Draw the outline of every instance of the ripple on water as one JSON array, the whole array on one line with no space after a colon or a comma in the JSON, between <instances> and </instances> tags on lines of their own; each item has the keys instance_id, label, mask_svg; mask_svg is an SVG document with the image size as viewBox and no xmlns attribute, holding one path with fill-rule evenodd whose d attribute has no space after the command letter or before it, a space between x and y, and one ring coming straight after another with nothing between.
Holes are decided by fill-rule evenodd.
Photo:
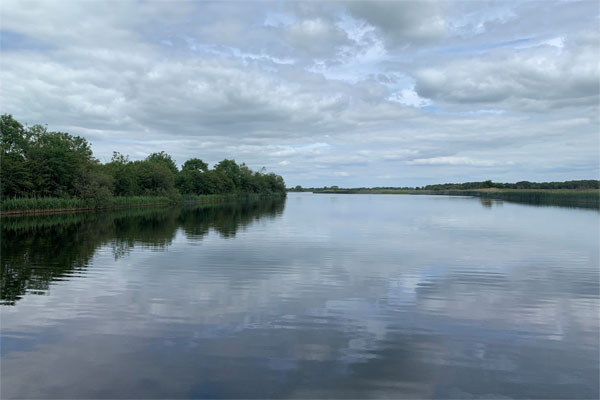
<instances>
[{"instance_id":1,"label":"ripple on water","mask_svg":"<svg viewBox=\"0 0 600 400\"><path fill-rule=\"evenodd\" d=\"M238 397L470 398L598 398L600 310L598 212L506 204L490 208L473 199L417 196L290 195L285 205L268 202L249 207L229 206L208 211L204 209L137 210L129 215L123 212L80 217L69 225L44 223L44 231L2 228L1 397L130 397L135 398Z\"/></svg>"}]
</instances>

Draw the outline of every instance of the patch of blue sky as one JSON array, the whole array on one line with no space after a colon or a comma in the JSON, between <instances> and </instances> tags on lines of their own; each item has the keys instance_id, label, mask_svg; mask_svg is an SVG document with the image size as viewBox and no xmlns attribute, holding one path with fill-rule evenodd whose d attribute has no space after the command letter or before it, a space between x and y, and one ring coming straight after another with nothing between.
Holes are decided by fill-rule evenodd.
<instances>
[{"instance_id":1,"label":"patch of blue sky","mask_svg":"<svg viewBox=\"0 0 600 400\"><path fill-rule=\"evenodd\" d=\"M442 113L442 109L439 106L431 104L429 105L427 105L420 107L420 109L430 113L437 114Z\"/></svg>"},{"instance_id":2,"label":"patch of blue sky","mask_svg":"<svg viewBox=\"0 0 600 400\"><path fill-rule=\"evenodd\" d=\"M206 44L197 42L195 39L185 36L184 39L189 49L195 52L199 52L225 58L235 58L243 60L241 61L252 60L260 60L269 61L275 64L280 64L289 65L294 64L297 60L290 58L282 58L273 56L266 54L262 54L241 51L239 48L229 46L212 44Z\"/></svg>"},{"instance_id":3,"label":"patch of blue sky","mask_svg":"<svg viewBox=\"0 0 600 400\"><path fill-rule=\"evenodd\" d=\"M530 44L536 41L538 39L531 37L527 38L524 38L508 41L494 43L463 47L457 47L434 49L432 52L436 54L450 55L455 54L473 54L482 53L499 48L506 47L514 47L518 48L525 44Z\"/></svg>"},{"instance_id":4,"label":"patch of blue sky","mask_svg":"<svg viewBox=\"0 0 600 400\"><path fill-rule=\"evenodd\" d=\"M461 111L449 111L443 110L440 106L433 104L429 104L419 107L422 110L434 114L448 115L455 116L473 116L496 115L501 115L506 114L506 110L500 109L484 109Z\"/></svg>"},{"instance_id":5,"label":"patch of blue sky","mask_svg":"<svg viewBox=\"0 0 600 400\"><path fill-rule=\"evenodd\" d=\"M53 48L47 44L32 38L15 32L4 30L0 30L0 51L23 50L32 50L39 51L48 50Z\"/></svg>"}]
</instances>

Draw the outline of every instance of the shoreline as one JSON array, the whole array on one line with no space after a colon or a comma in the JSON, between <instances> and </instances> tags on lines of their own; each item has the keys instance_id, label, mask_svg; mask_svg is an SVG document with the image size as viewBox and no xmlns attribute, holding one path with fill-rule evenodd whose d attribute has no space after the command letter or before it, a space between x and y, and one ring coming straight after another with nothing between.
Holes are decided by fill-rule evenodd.
<instances>
[{"instance_id":1,"label":"shoreline","mask_svg":"<svg viewBox=\"0 0 600 400\"><path fill-rule=\"evenodd\" d=\"M0 211L0 218L9 217L48 215L76 213L125 209L136 208L144 208L183 205L205 204L212 203L225 203L223 202L245 199L257 199L268 197L285 197L285 194L273 193L237 193L235 194L211 195L199 195L194 198L185 198L178 200L165 201L165 198L158 198L156 202L142 202L126 204L114 204L66 207L27 209L4 210Z\"/></svg>"},{"instance_id":2,"label":"shoreline","mask_svg":"<svg viewBox=\"0 0 600 400\"><path fill-rule=\"evenodd\" d=\"M315 194L387 194L410 195L436 195L476 197L481 199L496 200L527 204L571 207L575 207L593 209L600 209L600 191L593 189L577 190L579 189L507 189L489 188L491 189L439 190L374 189L349 189L325 190L311 191Z\"/></svg>"}]
</instances>

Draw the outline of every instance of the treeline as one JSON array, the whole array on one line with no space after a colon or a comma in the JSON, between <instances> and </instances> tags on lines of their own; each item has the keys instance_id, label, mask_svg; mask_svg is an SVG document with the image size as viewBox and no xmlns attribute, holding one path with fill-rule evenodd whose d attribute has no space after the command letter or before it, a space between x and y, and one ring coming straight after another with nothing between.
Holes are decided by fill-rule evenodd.
<instances>
[{"instance_id":1,"label":"treeline","mask_svg":"<svg viewBox=\"0 0 600 400\"><path fill-rule=\"evenodd\" d=\"M233 160L224 159L209 170L208 164L197 158L190 159L179 169L169 154L161 152L151 154L143 160L133 162L126 156L115 151L110 162L103 164L94 158L90 145L84 138L61 132L50 132L42 125L25 127L10 115L6 114L0 117L0 145L1 149L0 172L0 192L2 199L42 197L78 198L100 203L115 196L166 196L174 200L183 195L226 194L233 193L285 193L285 185L282 176L262 171L253 171L244 164L238 164Z\"/></svg>"},{"instance_id":2,"label":"treeline","mask_svg":"<svg viewBox=\"0 0 600 400\"><path fill-rule=\"evenodd\" d=\"M536 182L522 181L514 183L503 183L493 182L489 180L478 182L452 183L428 185L420 187L379 187L339 188L338 186L322 187L317 188L313 187L309 188L298 185L292 188L286 189L291 192L302 192L350 190L356 191L393 190L411 191L418 190L434 191L447 190L465 190L486 189L495 188L499 189L540 190L563 190L567 189L572 190L585 190L600 189L600 180L578 180L559 182Z\"/></svg>"},{"instance_id":3,"label":"treeline","mask_svg":"<svg viewBox=\"0 0 600 400\"><path fill-rule=\"evenodd\" d=\"M600 180L578 180L559 182L536 182L522 181L514 183L499 183L488 180L481 182L451 183L430 185L425 186L421 189L428 190L466 190L492 188L505 189L564 189L579 190L600 189Z\"/></svg>"}]
</instances>

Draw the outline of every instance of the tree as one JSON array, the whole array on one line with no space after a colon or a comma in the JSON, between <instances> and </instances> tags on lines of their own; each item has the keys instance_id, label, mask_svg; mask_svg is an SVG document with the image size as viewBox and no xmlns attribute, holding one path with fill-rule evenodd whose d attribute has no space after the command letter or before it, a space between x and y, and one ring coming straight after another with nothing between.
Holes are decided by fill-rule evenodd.
<instances>
[{"instance_id":1,"label":"tree","mask_svg":"<svg viewBox=\"0 0 600 400\"><path fill-rule=\"evenodd\" d=\"M480 188L492 188L494 185L491 180L487 180L485 181L480 183Z\"/></svg>"},{"instance_id":2,"label":"tree","mask_svg":"<svg viewBox=\"0 0 600 400\"><path fill-rule=\"evenodd\" d=\"M182 167L182 171L195 171L206 172L208 169L208 164L197 158L193 158L188 160L184 163Z\"/></svg>"},{"instance_id":3,"label":"tree","mask_svg":"<svg viewBox=\"0 0 600 400\"><path fill-rule=\"evenodd\" d=\"M24 157L18 153L11 152L1 154L0 167L0 192L3 198L10 197L28 197L35 187L31 181L31 175L29 166Z\"/></svg>"},{"instance_id":4,"label":"tree","mask_svg":"<svg viewBox=\"0 0 600 400\"><path fill-rule=\"evenodd\" d=\"M175 163L170 155L163 151L157 153L153 153L149 155L145 160L149 162L162 164L166 167L175 175L177 175L179 171Z\"/></svg>"},{"instance_id":5,"label":"tree","mask_svg":"<svg viewBox=\"0 0 600 400\"><path fill-rule=\"evenodd\" d=\"M31 139L31 133L25 128L9 114L5 114L0 117L0 145L3 156L5 154L12 153L20 155L24 157L30 145Z\"/></svg>"},{"instance_id":6,"label":"tree","mask_svg":"<svg viewBox=\"0 0 600 400\"><path fill-rule=\"evenodd\" d=\"M39 125L24 127L9 114L0 116L0 194L3 198L41 196L66 197L74 196L97 202L101 202L113 196L158 195L177 196L179 192L188 194L255 193L285 192L283 177L272 173L267 174L264 169L254 172L245 164L238 165L234 160L224 159L209 171L207 163L198 158L192 158L184 163L180 172L171 156L163 151L150 154L145 160L132 162L127 156L114 151L111 161L103 165L94 158L90 145L84 138L61 132L49 132L45 126Z\"/></svg>"},{"instance_id":7,"label":"tree","mask_svg":"<svg viewBox=\"0 0 600 400\"><path fill-rule=\"evenodd\" d=\"M108 201L113 195L113 177L104 171L101 165L89 163L89 164L83 166L75 179L74 185L75 189L75 194L77 197L92 201L99 204Z\"/></svg>"},{"instance_id":8,"label":"tree","mask_svg":"<svg viewBox=\"0 0 600 400\"><path fill-rule=\"evenodd\" d=\"M147 159L143 161L136 161L132 163L133 172L138 186L138 195L152 195L171 196L175 195L175 177L171 170L163 163L153 162Z\"/></svg>"},{"instance_id":9,"label":"tree","mask_svg":"<svg viewBox=\"0 0 600 400\"><path fill-rule=\"evenodd\" d=\"M243 162L240 166L240 180L238 189L242 192L247 193L255 193L259 192L259 185L251 169Z\"/></svg>"},{"instance_id":10,"label":"tree","mask_svg":"<svg viewBox=\"0 0 600 400\"><path fill-rule=\"evenodd\" d=\"M79 171L88 163L96 161L92 158L92 152L88 142L84 138L61 132L43 132L31 146L28 153L31 170L36 172L32 175L32 180L35 187L35 194L47 196L62 196L75 195L74 181Z\"/></svg>"},{"instance_id":11,"label":"tree","mask_svg":"<svg viewBox=\"0 0 600 400\"><path fill-rule=\"evenodd\" d=\"M115 196L132 196L141 194L136 177L135 168L132 162L129 161L129 157L123 155L118 152L114 152L111 161L103 166L105 172L111 176L113 181L113 192Z\"/></svg>"},{"instance_id":12,"label":"tree","mask_svg":"<svg viewBox=\"0 0 600 400\"><path fill-rule=\"evenodd\" d=\"M266 187L268 192L274 192L272 193L278 192L282 193L285 192L285 185L284 181L282 177L273 173L270 173L263 176L266 181Z\"/></svg>"},{"instance_id":13,"label":"tree","mask_svg":"<svg viewBox=\"0 0 600 400\"><path fill-rule=\"evenodd\" d=\"M223 174L230 179L233 184L233 190L240 188L241 178L240 166L233 160L224 159L215 166L214 170Z\"/></svg>"},{"instance_id":14,"label":"tree","mask_svg":"<svg viewBox=\"0 0 600 400\"><path fill-rule=\"evenodd\" d=\"M214 170L208 171L207 175L212 186L212 194L217 194L230 193L235 191L236 187L233 181L226 174L219 170Z\"/></svg>"},{"instance_id":15,"label":"tree","mask_svg":"<svg viewBox=\"0 0 600 400\"><path fill-rule=\"evenodd\" d=\"M205 174L208 169L208 164L197 158L192 158L184 163L177 179L177 188L184 194L201 194L207 191L210 191L208 183Z\"/></svg>"},{"instance_id":16,"label":"tree","mask_svg":"<svg viewBox=\"0 0 600 400\"><path fill-rule=\"evenodd\" d=\"M0 117L0 194L4 197L27 196L33 189L30 170L26 155L31 143L30 133L17 121L11 115L5 114Z\"/></svg>"}]
</instances>

